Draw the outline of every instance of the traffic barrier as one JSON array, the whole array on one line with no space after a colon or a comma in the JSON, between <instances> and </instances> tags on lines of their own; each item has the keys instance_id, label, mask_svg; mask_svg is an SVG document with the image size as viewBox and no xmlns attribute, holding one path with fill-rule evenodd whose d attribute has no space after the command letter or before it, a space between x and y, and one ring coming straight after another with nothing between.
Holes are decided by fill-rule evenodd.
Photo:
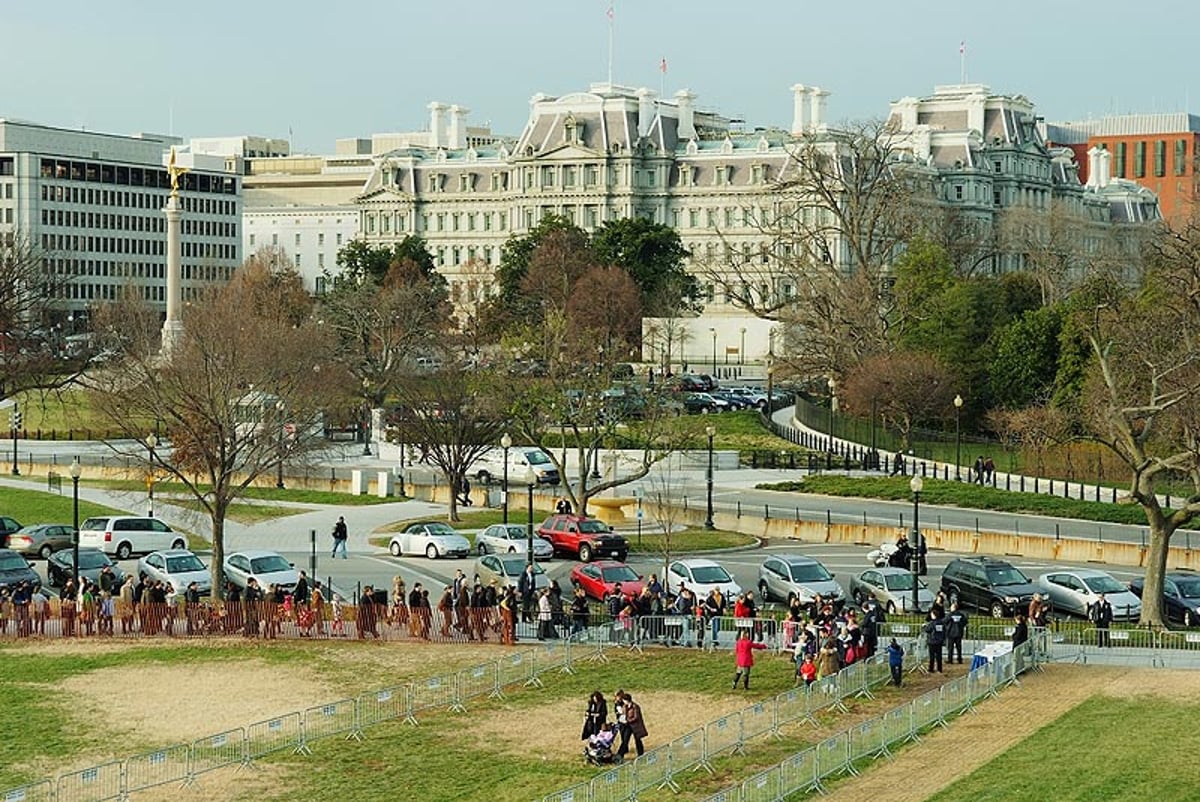
<instances>
[{"instance_id":1,"label":"traffic barrier","mask_svg":"<svg viewBox=\"0 0 1200 802\"><path fill-rule=\"evenodd\" d=\"M741 787L741 802L772 802L780 797L780 775L777 767L759 773L744 781Z\"/></svg>"},{"instance_id":2,"label":"traffic barrier","mask_svg":"<svg viewBox=\"0 0 1200 802\"><path fill-rule=\"evenodd\" d=\"M883 716L884 742L890 746L911 739L915 739L915 732L912 725L912 707L909 703L886 712Z\"/></svg>"},{"instance_id":3,"label":"traffic barrier","mask_svg":"<svg viewBox=\"0 0 1200 802\"><path fill-rule=\"evenodd\" d=\"M442 675L428 678L424 680L414 682L410 685L411 697L411 713L415 715L416 713L429 710L452 710L456 700L456 675Z\"/></svg>"},{"instance_id":4,"label":"traffic barrier","mask_svg":"<svg viewBox=\"0 0 1200 802\"><path fill-rule=\"evenodd\" d=\"M528 685L535 684L536 675L535 670L536 663L533 651L523 651L511 654L497 661L497 687L501 689L515 685Z\"/></svg>"},{"instance_id":5,"label":"traffic barrier","mask_svg":"<svg viewBox=\"0 0 1200 802\"><path fill-rule=\"evenodd\" d=\"M585 781L546 795L542 797L542 802L589 802L591 781Z\"/></svg>"},{"instance_id":6,"label":"traffic barrier","mask_svg":"<svg viewBox=\"0 0 1200 802\"><path fill-rule=\"evenodd\" d=\"M786 796L796 792L808 792L821 789L817 772L816 749L809 748L788 757L779 764L780 778L780 796Z\"/></svg>"},{"instance_id":7,"label":"traffic barrier","mask_svg":"<svg viewBox=\"0 0 1200 802\"><path fill-rule=\"evenodd\" d=\"M114 799L120 799L124 794L122 787L123 773L123 765L120 760L111 762L65 774L59 775L54 797L57 802L103 802Z\"/></svg>"},{"instance_id":8,"label":"traffic barrier","mask_svg":"<svg viewBox=\"0 0 1200 802\"><path fill-rule=\"evenodd\" d=\"M701 727L676 738L671 744L671 770L672 774L695 769L705 766L707 753L705 739L705 729Z\"/></svg>"},{"instance_id":9,"label":"traffic barrier","mask_svg":"<svg viewBox=\"0 0 1200 802\"><path fill-rule=\"evenodd\" d=\"M809 718L809 696L807 687L797 687L778 695L775 700L776 715L775 716L777 728L789 723L803 719Z\"/></svg>"},{"instance_id":10,"label":"traffic barrier","mask_svg":"<svg viewBox=\"0 0 1200 802\"><path fill-rule=\"evenodd\" d=\"M645 752L634 761L634 788L635 792L669 787L673 790L677 790L671 778L670 753L670 744L665 744Z\"/></svg>"},{"instance_id":11,"label":"traffic barrier","mask_svg":"<svg viewBox=\"0 0 1200 802\"><path fill-rule=\"evenodd\" d=\"M942 722L942 717L940 706L940 689L935 689L919 697L912 702L912 725L914 732L919 733Z\"/></svg>"},{"instance_id":12,"label":"traffic barrier","mask_svg":"<svg viewBox=\"0 0 1200 802\"><path fill-rule=\"evenodd\" d=\"M816 763L816 773L818 777L824 778L844 773L848 759L848 739L845 732L841 732L822 741L814 746Z\"/></svg>"},{"instance_id":13,"label":"traffic barrier","mask_svg":"<svg viewBox=\"0 0 1200 802\"><path fill-rule=\"evenodd\" d=\"M534 670L535 675L556 669L569 673L573 673L571 666L571 645L569 640L551 640L539 645L533 652L535 666Z\"/></svg>"},{"instance_id":14,"label":"traffic barrier","mask_svg":"<svg viewBox=\"0 0 1200 802\"><path fill-rule=\"evenodd\" d=\"M49 779L40 782L27 784L10 789L4 793L4 802L51 802L54 797L54 785Z\"/></svg>"},{"instance_id":15,"label":"traffic barrier","mask_svg":"<svg viewBox=\"0 0 1200 802\"><path fill-rule=\"evenodd\" d=\"M162 749L143 753L126 759L124 769L124 783L123 790L125 795L167 784L176 783L182 786L188 783L190 775L190 750L188 744L179 744Z\"/></svg>"},{"instance_id":16,"label":"traffic barrier","mask_svg":"<svg viewBox=\"0 0 1200 802\"><path fill-rule=\"evenodd\" d=\"M809 710L810 714L818 711L835 709L845 712L845 707L839 694L840 686L836 674L823 677L809 686L810 704Z\"/></svg>"},{"instance_id":17,"label":"traffic barrier","mask_svg":"<svg viewBox=\"0 0 1200 802\"><path fill-rule=\"evenodd\" d=\"M592 779L589 789L589 802L624 802L635 795L634 762L629 762L608 769Z\"/></svg>"},{"instance_id":18,"label":"traffic barrier","mask_svg":"<svg viewBox=\"0 0 1200 802\"><path fill-rule=\"evenodd\" d=\"M190 763L189 780L193 780L201 774L228 766L245 764L248 760L246 753L246 729L240 727L194 740L191 744L190 749L191 756Z\"/></svg>"},{"instance_id":19,"label":"traffic barrier","mask_svg":"<svg viewBox=\"0 0 1200 802\"><path fill-rule=\"evenodd\" d=\"M302 723L302 743L306 749L309 744L324 738L342 735L348 738L359 738L360 726L358 720L358 705L356 699L348 698L332 702L310 707L303 712Z\"/></svg>"},{"instance_id":20,"label":"traffic barrier","mask_svg":"<svg viewBox=\"0 0 1200 802\"><path fill-rule=\"evenodd\" d=\"M371 692L361 694L356 698L358 726L364 729L390 720L403 719L407 720L411 718L410 689L409 685L397 685Z\"/></svg>"},{"instance_id":21,"label":"traffic barrier","mask_svg":"<svg viewBox=\"0 0 1200 802\"><path fill-rule=\"evenodd\" d=\"M729 751L736 753L742 750L741 712L735 712L724 716L708 723L705 728L705 742L707 746L707 757L711 758L724 752Z\"/></svg>"},{"instance_id":22,"label":"traffic barrier","mask_svg":"<svg viewBox=\"0 0 1200 802\"><path fill-rule=\"evenodd\" d=\"M854 772L854 762L865 759L872 759L890 754L887 739L887 732L882 718L878 717L857 724L849 730L848 760L852 772Z\"/></svg>"},{"instance_id":23,"label":"traffic barrier","mask_svg":"<svg viewBox=\"0 0 1200 802\"><path fill-rule=\"evenodd\" d=\"M742 709L741 714L742 738L744 742L763 735L775 733L777 728L775 718L775 705L771 702L760 702Z\"/></svg>"},{"instance_id":24,"label":"traffic barrier","mask_svg":"<svg viewBox=\"0 0 1200 802\"><path fill-rule=\"evenodd\" d=\"M465 701L491 695L496 690L496 666L495 661L461 670L457 673L456 680L457 703L458 707L465 710Z\"/></svg>"},{"instance_id":25,"label":"traffic barrier","mask_svg":"<svg viewBox=\"0 0 1200 802\"><path fill-rule=\"evenodd\" d=\"M971 706L971 701L969 693L968 681L966 677L959 677L941 687L941 708L943 713L957 714Z\"/></svg>"},{"instance_id":26,"label":"traffic barrier","mask_svg":"<svg viewBox=\"0 0 1200 802\"><path fill-rule=\"evenodd\" d=\"M250 725L246 728L246 760L249 762L266 755L285 750L299 751L303 743L301 717L299 712L264 720Z\"/></svg>"}]
</instances>

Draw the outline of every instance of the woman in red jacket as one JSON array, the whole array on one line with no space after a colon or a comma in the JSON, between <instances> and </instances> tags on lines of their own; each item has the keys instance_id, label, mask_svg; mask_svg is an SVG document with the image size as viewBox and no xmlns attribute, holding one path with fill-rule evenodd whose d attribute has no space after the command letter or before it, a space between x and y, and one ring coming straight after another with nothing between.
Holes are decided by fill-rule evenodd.
<instances>
[{"instance_id":1,"label":"woman in red jacket","mask_svg":"<svg viewBox=\"0 0 1200 802\"><path fill-rule=\"evenodd\" d=\"M733 682L733 689L737 688L739 679L743 679L743 688L748 691L751 669L754 664L753 651L757 649L765 649L766 645L762 642L752 641L748 630L741 630L738 634L738 638L735 644L736 673Z\"/></svg>"}]
</instances>

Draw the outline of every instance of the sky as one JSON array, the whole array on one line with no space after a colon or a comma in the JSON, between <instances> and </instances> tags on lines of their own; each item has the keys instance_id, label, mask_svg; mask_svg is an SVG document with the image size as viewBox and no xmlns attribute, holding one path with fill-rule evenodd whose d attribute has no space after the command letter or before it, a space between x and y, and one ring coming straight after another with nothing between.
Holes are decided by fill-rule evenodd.
<instances>
[{"instance_id":1,"label":"sky","mask_svg":"<svg viewBox=\"0 0 1200 802\"><path fill-rule=\"evenodd\" d=\"M698 105L757 126L791 125L791 84L815 85L830 91L828 113L831 121L884 116L892 99L929 94L934 85L960 82L963 44L968 81L988 84L995 92L1026 94L1048 121L1080 120L1120 112L1182 111L1187 107L1200 6L1195 0L1058 2L1011 0L1005 3L763 0L460 0L456 3L401 0L355 0L351 2L220 0L164 4L138 0L3 0L0 27L0 116L111 133L156 132L188 137L256 134L292 139L294 152L328 153L339 138L427 128L429 101L468 106L472 125L490 122L495 132L519 135L533 94L562 95L608 79L611 5L614 82L673 93L686 86L699 96ZM1199 79L1191 105L1200 109Z\"/></svg>"}]
</instances>

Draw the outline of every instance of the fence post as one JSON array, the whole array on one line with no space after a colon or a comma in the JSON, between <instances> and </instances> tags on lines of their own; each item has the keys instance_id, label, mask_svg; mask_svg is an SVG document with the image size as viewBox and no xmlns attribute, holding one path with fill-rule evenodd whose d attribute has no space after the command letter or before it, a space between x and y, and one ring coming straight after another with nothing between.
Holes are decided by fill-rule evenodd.
<instances>
[{"instance_id":1,"label":"fence post","mask_svg":"<svg viewBox=\"0 0 1200 802\"><path fill-rule=\"evenodd\" d=\"M769 504L764 504L764 520L770 520Z\"/></svg>"}]
</instances>

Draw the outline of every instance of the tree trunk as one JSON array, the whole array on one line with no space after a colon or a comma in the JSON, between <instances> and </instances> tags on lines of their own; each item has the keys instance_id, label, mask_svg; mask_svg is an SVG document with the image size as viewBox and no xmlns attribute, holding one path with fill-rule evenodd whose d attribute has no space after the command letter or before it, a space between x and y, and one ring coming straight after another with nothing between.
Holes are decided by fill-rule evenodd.
<instances>
[{"instance_id":1,"label":"tree trunk","mask_svg":"<svg viewBox=\"0 0 1200 802\"><path fill-rule=\"evenodd\" d=\"M462 487L461 478L456 475L448 476L450 484L451 494L449 502L449 509L448 516L450 521L457 522L461 520L458 514L458 497Z\"/></svg>"},{"instance_id":2,"label":"tree trunk","mask_svg":"<svg viewBox=\"0 0 1200 802\"><path fill-rule=\"evenodd\" d=\"M225 586L223 566L225 557L224 540L224 526L226 510L226 505L214 503L210 516L212 540L212 556L210 568L212 587L212 598L217 599L225 599Z\"/></svg>"},{"instance_id":3,"label":"tree trunk","mask_svg":"<svg viewBox=\"0 0 1200 802\"><path fill-rule=\"evenodd\" d=\"M1150 524L1149 545L1143 586L1141 618L1138 623L1149 626L1162 627L1166 624L1163 607L1163 581L1165 573L1170 540L1173 530L1158 510L1143 506Z\"/></svg>"}]
</instances>

